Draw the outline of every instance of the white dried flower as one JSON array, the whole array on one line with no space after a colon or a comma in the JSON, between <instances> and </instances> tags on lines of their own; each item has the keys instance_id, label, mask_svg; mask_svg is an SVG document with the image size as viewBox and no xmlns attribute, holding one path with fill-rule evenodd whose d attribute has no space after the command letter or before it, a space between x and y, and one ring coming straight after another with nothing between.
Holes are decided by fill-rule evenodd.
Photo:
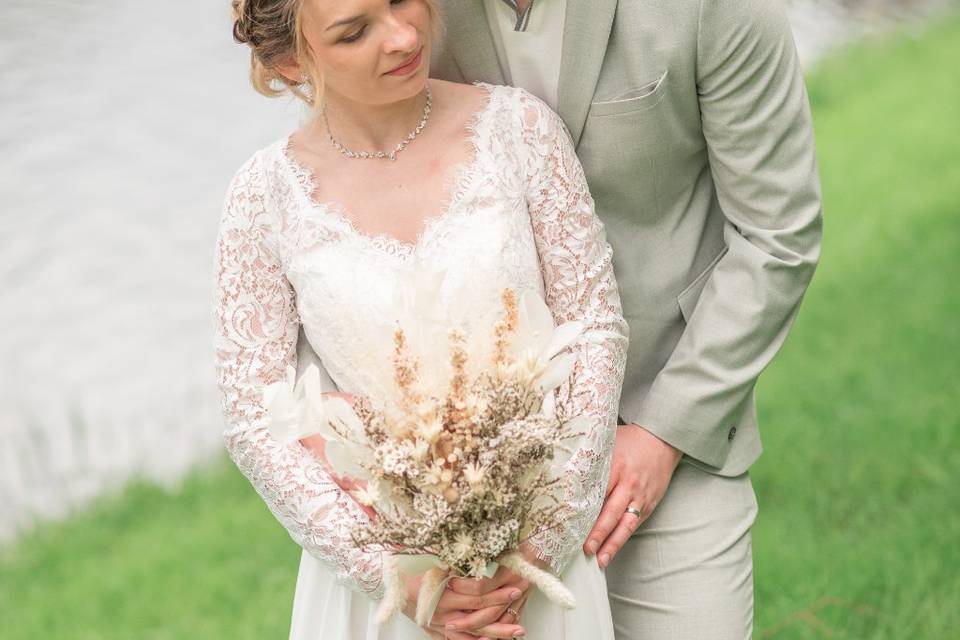
<instances>
[{"instance_id":1,"label":"white dried flower","mask_svg":"<svg viewBox=\"0 0 960 640\"><path fill-rule=\"evenodd\" d=\"M428 467L423 477L424 483L428 485L438 485L441 481L441 475L444 470L438 461L434 460L432 465Z\"/></svg>"},{"instance_id":2,"label":"white dried flower","mask_svg":"<svg viewBox=\"0 0 960 640\"><path fill-rule=\"evenodd\" d=\"M368 482L366 487L362 487L354 493L354 496L360 504L367 506L371 506L382 499L382 495L379 483L372 480Z\"/></svg>"},{"instance_id":3,"label":"white dried flower","mask_svg":"<svg viewBox=\"0 0 960 640\"><path fill-rule=\"evenodd\" d=\"M431 398L425 398L418 403L415 410L418 416L425 421L436 416L437 412L437 403Z\"/></svg>"},{"instance_id":4,"label":"white dried flower","mask_svg":"<svg viewBox=\"0 0 960 640\"><path fill-rule=\"evenodd\" d=\"M469 564L470 570L470 574L475 577L483 576L486 572L487 560L481 557L477 557L470 560Z\"/></svg>"},{"instance_id":5,"label":"white dried flower","mask_svg":"<svg viewBox=\"0 0 960 640\"><path fill-rule=\"evenodd\" d=\"M413 444L411 450L412 457L418 462L423 462L429 452L429 443L421 438L417 438Z\"/></svg>"},{"instance_id":6,"label":"white dried flower","mask_svg":"<svg viewBox=\"0 0 960 640\"><path fill-rule=\"evenodd\" d=\"M475 462L471 462L463 467L463 471L464 477L471 487L475 487L483 482L486 468Z\"/></svg>"},{"instance_id":7,"label":"white dried flower","mask_svg":"<svg viewBox=\"0 0 960 640\"><path fill-rule=\"evenodd\" d=\"M472 392L466 396L466 408L469 413L474 414L480 414L485 412L489 406L489 400L478 393Z\"/></svg>"},{"instance_id":8,"label":"white dried flower","mask_svg":"<svg viewBox=\"0 0 960 640\"><path fill-rule=\"evenodd\" d=\"M443 429L442 417L436 415L429 419L419 423L417 431L419 437L431 444L435 443Z\"/></svg>"},{"instance_id":9,"label":"white dried flower","mask_svg":"<svg viewBox=\"0 0 960 640\"><path fill-rule=\"evenodd\" d=\"M474 552L474 542L472 537L469 533L463 532L458 534L452 546L452 552L457 558L466 559L472 556Z\"/></svg>"}]
</instances>

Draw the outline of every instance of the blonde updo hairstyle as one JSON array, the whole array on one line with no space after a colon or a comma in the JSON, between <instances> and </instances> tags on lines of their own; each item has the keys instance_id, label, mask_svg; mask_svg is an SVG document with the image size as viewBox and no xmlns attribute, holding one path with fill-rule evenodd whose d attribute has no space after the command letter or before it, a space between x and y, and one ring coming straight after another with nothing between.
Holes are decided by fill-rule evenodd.
<instances>
[{"instance_id":1,"label":"blonde updo hairstyle","mask_svg":"<svg viewBox=\"0 0 960 640\"><path fill-rule=\"evenodd\" d=\"M250 81L256 91L268 97L276 97L291 93L317 112L322 104L323 80L303 32L302 23L303 6L306 0L232 0L233 36L236 42L249 45L251 52ZM440 31L441 25L436 0L422 0L427 6L430 16L432 34L436 38ZM293 81L282 75L278 67L292 60L296 62L302 74L300 81Z\"/></svg>"}]
</instances>

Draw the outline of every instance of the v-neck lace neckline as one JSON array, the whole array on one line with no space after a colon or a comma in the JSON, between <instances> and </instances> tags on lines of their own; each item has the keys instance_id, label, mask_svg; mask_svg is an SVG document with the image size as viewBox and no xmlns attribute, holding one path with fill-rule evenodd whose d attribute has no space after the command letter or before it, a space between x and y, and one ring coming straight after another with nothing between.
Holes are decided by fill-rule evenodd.
<instances>
[{"instance_id":1,"label":"v-neck lace neckline","mask_svg":"<svg viewBox=\"0 0 960 640\"><path fill-rule=\"evenodd\" d=\"M414 256L442 223L454 216L467 192L483 151L480 137L484 129L484 123L495 102L497 85L476 81L472 85L486 88L487 94L484 105L470 117L465 126L469 133L465 140L471 148L471 157L448 167L444 182L446 194L439 212L424 219L422 226L413 241L402 240L386 232L373 234L365 232L358 228L346 207L338 201L321 201L314 198L319 182L314 172L294 157L290 149L293 133L280 140L280 155L296 179L299 190L309 209L346 228L349 233L371 246L385 253L405 258Z\"/></svg>"}]
</instances>

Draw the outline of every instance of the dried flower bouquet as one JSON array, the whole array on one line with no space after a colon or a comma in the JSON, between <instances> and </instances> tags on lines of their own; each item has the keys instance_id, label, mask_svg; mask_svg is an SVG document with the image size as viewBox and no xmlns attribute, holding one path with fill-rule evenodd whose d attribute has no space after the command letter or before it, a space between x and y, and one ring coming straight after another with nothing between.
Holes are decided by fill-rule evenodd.
<instances>
[{"instance_id":1,"label":"dried flower bouquet","mask_svg":"<svg viewBox=\"0 0 960 640\"><path fill-rule=\"evenodd\" d=\"M356 481L352 496L376 513L370 521L356 527L353 540L360 547L387 551L384 567L385 595L377 614L381 624L402 607L404 594L400 572L415 575L425 572L417 608L417 623L427 624L448 576L490 576L500 563L536 584L550 600L568 608L576 605L572 595L555 576L532 565L518 550L521 543L544 529L559 526L568 515L552 490L569 450L561 443L578 435L579 417L559 415L554 400L554 391L570 376L576 356L564 350L584 331L580 322L569 322L555 328L549 309L538 295L526 291L518 301L513 289L502 290L502 316L491 330L492 345L478 346L476 337L447 326L448 372L441 387L425 382L422 359L414 351L403 326L394 328L391 367L396 393L389 403L375 405L372 398L357 397L352 404L341 398L321 396L317 368L308 369L297 384L292 371L286 380L268 388L265 396L272 434L280 441L291 442L312 434L323 435L327 460L335 471Z\"/></svg>"}]
</instances>

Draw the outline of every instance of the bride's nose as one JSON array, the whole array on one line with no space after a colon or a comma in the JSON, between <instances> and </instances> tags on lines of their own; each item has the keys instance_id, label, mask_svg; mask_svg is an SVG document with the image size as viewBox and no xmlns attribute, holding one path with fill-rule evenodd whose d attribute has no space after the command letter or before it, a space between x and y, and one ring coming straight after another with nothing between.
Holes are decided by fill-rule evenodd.
<instances>
[{"instance_id":1,"label":"bride's nose","mask_svg":"<svg viewBox=\"0 0 960 640\"><path fill-rule=\"evenodd\" d=\"M417 30L413 25L405 21L393 18L392 23L389 27L390 31L384 42L384 49L386 53L397 53L412 54L419 48L420 40Z\"/></svg>"}]
</instances>

